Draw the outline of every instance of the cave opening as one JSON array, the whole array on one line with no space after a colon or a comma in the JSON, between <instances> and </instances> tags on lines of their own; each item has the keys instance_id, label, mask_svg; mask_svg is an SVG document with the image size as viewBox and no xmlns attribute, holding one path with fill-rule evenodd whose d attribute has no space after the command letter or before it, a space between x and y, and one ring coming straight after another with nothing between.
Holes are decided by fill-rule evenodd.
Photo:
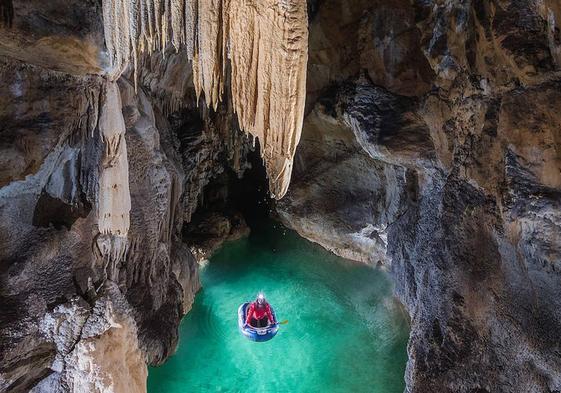
<instances>
[{"instance_id":1,"label":"cave opening","mask_svg":"<svg viewBox=\"0 0 561 393\"><path fill-rule=\"evenodd\" d=\"M272 212L272 200L268 188L268 181L265 167L259 153L260 149L258 140L256 140L255 149L249 152L247 156L247 160L251 166L245 172L241 180L231 175L229 177L231 193L231 202L234 208L242 213L250 229L258 227L260 222L269 217Z\"/></svg>"},{"instance_id":2,"label":"cave opening","mask_svg":"<svg viewBox=\"0 0 561 393\"><path fill-rule=\"evenodd\" d=\"M272 201L268 188L268 182L265 167L259 153L259 142L256 141L255 146L249 150L243 159L245 169L241 172L237 172L228 165L224 165L224 170L212 177L201 192L197 206L189 222L184 223L182 238L194 251L196 258L200 259L207 255L211 255L225 241L239 239L258 229L270 218L272 211ZM225 162L226 158L221 155L220 160Z\"/></svg>"}]
</instances>

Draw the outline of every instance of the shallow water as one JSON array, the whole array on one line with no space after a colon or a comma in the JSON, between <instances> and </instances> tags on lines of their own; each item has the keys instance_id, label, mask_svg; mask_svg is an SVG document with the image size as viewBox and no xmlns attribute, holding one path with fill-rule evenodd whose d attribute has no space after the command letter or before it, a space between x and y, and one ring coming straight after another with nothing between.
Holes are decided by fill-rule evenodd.
<instances>
[{"instance_id":1,"label":"shallow water","mask_svg":"<svg viewBox=\"0 0 561 393\"><path fill-rule=\"evenodd\" d=\"M201 271L202 289L197 296L192 310L183 320L180 329L180 344L176 354L162 366L149 370L148 393L202 392L377 392L384 393L403 392L408 328L405 318L392 296L392 289L386 273L341 259L274 223L268 222L254 231L249 238L226 244ZM259 290L264 291L280 321L287 319L289 324L282 325L276 337L265 343L252 342L238 333L237 310L240 304L253 298Z\"/></svg>"}]
</instances>

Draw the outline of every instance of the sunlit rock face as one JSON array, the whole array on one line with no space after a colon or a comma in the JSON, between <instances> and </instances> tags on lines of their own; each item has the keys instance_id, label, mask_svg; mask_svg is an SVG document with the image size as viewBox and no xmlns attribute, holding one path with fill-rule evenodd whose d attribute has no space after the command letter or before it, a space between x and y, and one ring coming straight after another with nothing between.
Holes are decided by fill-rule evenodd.
<instances>
[{"instance_id":1,"label":"sunlit rock face","mask_svg":"<svg viewBox=\"0 0 561 393\"><path fill-rule=\"evenodd\" d=\"M281 220L304 235L341 255L372 264L384 263L394 277L397 293L411 315L411 332L406 380L409 392L547 392L561 390L560 324L561 202L561 145L559 35L559 5L555 2L511 1L431 2L327 1L315 3L311 14L307 110L301 144L295 157L295 178L287 196L276 205Z\"/></svg>"}]
</instances>

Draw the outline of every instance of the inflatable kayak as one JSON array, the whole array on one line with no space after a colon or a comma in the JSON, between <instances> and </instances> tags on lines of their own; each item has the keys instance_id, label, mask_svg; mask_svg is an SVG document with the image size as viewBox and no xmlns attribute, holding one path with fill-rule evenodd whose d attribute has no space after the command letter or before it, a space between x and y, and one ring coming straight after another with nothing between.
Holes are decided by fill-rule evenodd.
<instances>
[{"instance_id":1,"label":"inflatable kayak","mask_svg":"<svg viewBox=\"0 0 561 393\"><path fill-rule=\"evenodd\" d=\"M262 328L258 328L247 325L245 328L244 325L247 314L247 310L251 303L247 302L241 305L238 310L238 322L241 333L249 339L253 341L261 342L271 340L277 333L279 328L277 324ZM271 306L271 311L276 321L276 316L273 308Z\"/></svg>"}]
</instances>

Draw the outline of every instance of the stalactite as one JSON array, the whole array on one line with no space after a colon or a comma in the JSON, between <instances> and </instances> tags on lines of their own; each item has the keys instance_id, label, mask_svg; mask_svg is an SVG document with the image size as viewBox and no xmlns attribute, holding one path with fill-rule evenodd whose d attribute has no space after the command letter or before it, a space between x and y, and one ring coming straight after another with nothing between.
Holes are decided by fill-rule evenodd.
<instances>
[{"instance_id":1,"label":"stalactite","mask_svg":"<svg viewBox=\"0 0 561 393\"><path fill-rule=\"evenodd\" d=\"M289 184L295 150L300 138L304 110L307 55L306 1L289 1L281 2L270 0L258 2L250 6L246 0L231 0L230 13L230 55L232 66L232 91L234 108L238 115L240 126L260 140L262 154L270 181L270 190L275 197L280 198L286 193Z\"/></svg>"},{"instance_id":2,"label":"stalactite","mask_svg":"<svg viewBox=\"0 0 561 393\"><path fill-rule=\"evenodd\" d=\"M126 238L130 223L129 216L131 205L129 186L127 151L125 137L125 125L121 109L121 100L119 91L115 82L108 82L99 120L99 128L105 147L105 151L100 176L99 187L98 224L100 233L113 235Z\"/></svg>"},{"instance_id":3,"label":"stalactite","mask_svg":"<svg viewBox=\"0 0 561 393\"><path fill-rule=\"evenodd\" d=\"M228 59L231 65L231 86L233 107L238 117L241 128L260 140L261 152L268 172L271 195L279 199L286 193L290 179L294 154L300 138L304 109L307 55L307 8L305 0L262 0L257 2L241 0L103 0L106 41L113 67L110 77L117 78L129 62L136 68L141 54L164 48L170 43L176 50L184 48L192 61L193 77L197 97L204 97L206 104L216 109L224 92Z\"/></svg>"}]
</instances>

